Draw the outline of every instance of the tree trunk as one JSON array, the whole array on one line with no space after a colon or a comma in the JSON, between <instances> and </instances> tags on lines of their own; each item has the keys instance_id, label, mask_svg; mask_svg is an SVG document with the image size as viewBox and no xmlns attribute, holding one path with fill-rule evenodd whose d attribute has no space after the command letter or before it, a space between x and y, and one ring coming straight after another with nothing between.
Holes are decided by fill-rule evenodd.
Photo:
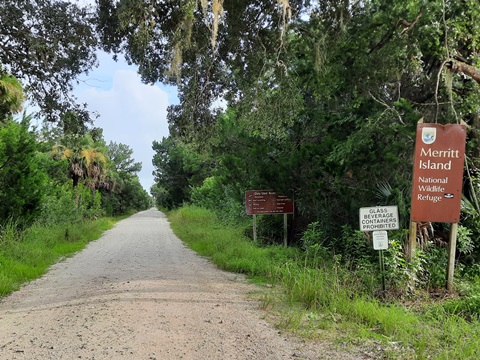
<instances>
[{"instance_id":1,"label":"tree trunk","mask_svg":"<svg viewBox=\"0 0 480 360\"><path fill-rule=\"evenodd\" d=\"M474 80L479 84L480 84L480 69L470 65L463 62L457 61L452 60L452 61L446 63L446 67L452 70L453 72L458 73L462 73L470 77Z\"/></svg>"}]
</instances>

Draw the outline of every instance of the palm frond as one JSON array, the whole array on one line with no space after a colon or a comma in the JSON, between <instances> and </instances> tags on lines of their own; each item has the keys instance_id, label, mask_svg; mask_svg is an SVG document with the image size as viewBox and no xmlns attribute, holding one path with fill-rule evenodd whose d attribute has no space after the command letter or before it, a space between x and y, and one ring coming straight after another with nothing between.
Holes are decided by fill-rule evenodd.
<instances>
[{"instance_id":1,"label":"palm frond","mask_svg":"<svg viewBox=\"0 0 480 360\"><path fill-rule=\"evenodd\" d=\"M464 214L465 215L471 217L477 217L480 215L479 214L476 208L473 203L469 200L463 195L461 201L461 209Z\"/></svg>"},{"instance_id":2,"label":"palm frond","mask_svg":"<svg viewBox=\"0 0 480 360\"><path fill-rule=\"evenodd\" d=\"M377 190L375 194L376 198L380 200L385 200L391 196L392 194L392 188L388 181L384 181L377 184Z\"/></svg>"}]
</instances>

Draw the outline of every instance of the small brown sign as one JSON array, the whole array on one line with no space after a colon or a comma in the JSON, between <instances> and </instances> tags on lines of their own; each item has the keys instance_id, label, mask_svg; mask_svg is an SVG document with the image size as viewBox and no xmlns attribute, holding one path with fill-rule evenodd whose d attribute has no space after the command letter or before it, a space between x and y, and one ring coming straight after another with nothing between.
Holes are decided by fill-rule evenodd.
<instances>
[{"instance_id":1,"label":"small brown sign","mask_svg":"<svg viewBox=\"0 0 480 360\"><path fill-rule=\"evenodd\" d=\"M266 214L290 214L294 212L294 202L286 196L274 192L269 190L250 190L245 192L246 202L246 211L247 215Z\"/></svg>"},{"instance_id":2,"label":"small brown sign","mask_svg":"<svg viewBox=\"0 0 480 360\"><path fill-rule=\"evenodd\" d=\"M461 203L466 133L466 127L462 125L443 125L431 123L418 123L417 128L414 165L414 174L412 194L412 200L411 221L418 221L441 222L458 223L460 216L460 207Z\"/></svg>"}]
</instances>

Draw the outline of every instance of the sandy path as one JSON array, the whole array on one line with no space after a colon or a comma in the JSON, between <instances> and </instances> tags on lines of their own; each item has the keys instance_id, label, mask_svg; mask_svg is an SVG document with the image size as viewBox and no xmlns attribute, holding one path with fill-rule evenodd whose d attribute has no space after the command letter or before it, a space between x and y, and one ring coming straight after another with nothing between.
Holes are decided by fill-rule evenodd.
<instances>
[{"instance_id":1,"label":"sandy path","mask_svg":"<svg viewBox=\"0 0 480 360\"><path fill-rule=\"evenodd\" d=\"M220 271L185 247L171 231L165 216L156 210L148 210L121 221L116 226L75 256L55 265L44 277L31 283L0 302L0 359L223 359L354 359L350 355L331 352L283 336L264 320L256 302L248 299L247 294L257 288L236 275Z\"/></svg>"}]
</instances>

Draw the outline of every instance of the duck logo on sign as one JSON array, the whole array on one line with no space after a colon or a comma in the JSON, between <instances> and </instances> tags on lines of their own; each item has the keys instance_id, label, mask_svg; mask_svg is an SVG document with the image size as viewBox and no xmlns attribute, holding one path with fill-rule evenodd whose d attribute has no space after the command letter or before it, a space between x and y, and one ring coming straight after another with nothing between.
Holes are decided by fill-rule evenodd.
<instances>
[{"instance_id":1,"label":"duck logo on sign","mask_svg":"<svg viewBox=\"0 0 480 360\"><path fill-rule=\"evenodd\" d=\"M436 130L438 129L431 127L426 127L422 128L422 142L428 145L434 143L436 139Z\"/></svg>"}]
</instances>

